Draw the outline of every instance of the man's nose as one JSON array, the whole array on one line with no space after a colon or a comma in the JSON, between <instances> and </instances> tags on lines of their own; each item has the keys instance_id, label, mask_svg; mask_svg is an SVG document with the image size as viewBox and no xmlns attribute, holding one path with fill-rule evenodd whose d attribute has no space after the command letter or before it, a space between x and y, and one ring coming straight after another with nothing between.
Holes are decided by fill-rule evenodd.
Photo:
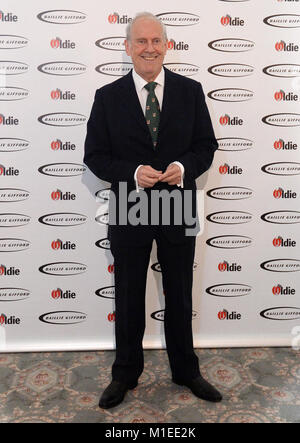
<instances>
[{"instance_id":1,"label":"man's nose","mask_svg":"<svg viewBox=\"0 0 300 443\"><path fill-rule=\"evenodd\" d=\"M151 40L147 41L147 42L145 50L148 52L155 52L155 49Z\"/></svg>"}]
</instances>

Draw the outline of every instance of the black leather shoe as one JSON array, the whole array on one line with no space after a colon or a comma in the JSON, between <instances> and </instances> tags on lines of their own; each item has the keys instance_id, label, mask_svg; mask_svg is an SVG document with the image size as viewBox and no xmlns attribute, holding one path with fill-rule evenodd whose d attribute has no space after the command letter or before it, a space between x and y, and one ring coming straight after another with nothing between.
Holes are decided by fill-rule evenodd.
<instances>
[{"instance_id":1,"label":"black leather shoe","mask_svg":"<svg viewBox=\"0 0 300 443\"><path fill-rule=\"evenodd\" d=\"M134 389L138 383L136 382L130 384L113 380L104 391L100 399L99 404L100 408L108 409L118 405L122 402L126 394L129 389Z\"/></svg>"},{"instance_id":2,"label":"black leather shoe","mask_svg":"<svg viewBox=\"0 0 300 443\"><path fill-rule=\"evenodd\" d=\"M213 402L219 402L222 400L222 396L219 391L218 391L200 375L196 378L189 381L183 382L173 379L172 381L177 384L187 386L192 391L194 395L202 399Z\"/></svg>"}]
</instances>

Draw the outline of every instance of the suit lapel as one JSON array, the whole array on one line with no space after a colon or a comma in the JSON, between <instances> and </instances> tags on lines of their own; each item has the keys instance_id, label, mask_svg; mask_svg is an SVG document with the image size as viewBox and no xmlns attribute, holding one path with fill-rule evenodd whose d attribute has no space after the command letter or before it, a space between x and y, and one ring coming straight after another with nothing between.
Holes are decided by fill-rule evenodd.
<instances>
[{"instance_id":1,"label":"suit lapel","mask_svg":"<svg viewBox=\"0 0 300 443\"><path fill-rule=\"evenodd\" d=\"M172 114L176 114L176 106L177 102L176 97L177 96L176 91L176 81L173 77L171 72L165 68L165 79L163 99L161 114L160 119L158 142L161 134L164 129L165 129L166 125L170 126L170 118Z\"/></svg>"}]
</instances>

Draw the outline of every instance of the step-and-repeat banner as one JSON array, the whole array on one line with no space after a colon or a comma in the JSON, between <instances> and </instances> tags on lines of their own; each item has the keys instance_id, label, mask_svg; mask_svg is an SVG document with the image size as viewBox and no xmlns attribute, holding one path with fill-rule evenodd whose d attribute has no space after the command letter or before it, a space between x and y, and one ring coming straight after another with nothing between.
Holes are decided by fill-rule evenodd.
<instances>
[{"instance_id":1,"label":"step-and-repeat banner","mask_svg":"<svg viewBox=\"0 0 300 443\"><path fill-rule=\"evenodd\" d=\"M202 192L203 228L198 238L194 268L194 299L193 326L196 347L299 345L300 327L300 240L299 236L300 112L300 0L171 0L146 2L113 0L105 4L95 0L23 1L3 0L0 9L0 351L114 349L114 265L107 236L107 209L109 184L98 180L83 164L83 149L87 122L96 89L127 74L133 65L124 50L125 28L137 12L147 10L157 15L166 26L168 37L168 50L164 65L170 70L201 82L203 86L219 144L212 167L197 181ZM163 327L164 301L160 270L154 243L148 276L147 297L147 326L144 342L145 348L164 347Z\"/></svg>"}]
</instances>

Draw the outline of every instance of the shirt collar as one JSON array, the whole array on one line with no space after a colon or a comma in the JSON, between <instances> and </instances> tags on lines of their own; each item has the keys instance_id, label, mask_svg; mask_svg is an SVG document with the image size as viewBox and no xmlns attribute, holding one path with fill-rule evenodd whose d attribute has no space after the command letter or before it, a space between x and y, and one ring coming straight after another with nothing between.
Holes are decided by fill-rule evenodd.
<instances>
[{"instance_id":1,"label":"shirt collar","mask_svg":"<svg viewBox=\"0 0 300 443\"><path fill-rule=\"evenodd\" d=\"M133 69L132 74L136 89L139 91L141 91L148 82L141 77L141 76L137 74L134 68ZM165 77L165 72L163 68L162 68L160 72L154 81L161 86L164 87Z\"/></svg>"}]
</instances>

